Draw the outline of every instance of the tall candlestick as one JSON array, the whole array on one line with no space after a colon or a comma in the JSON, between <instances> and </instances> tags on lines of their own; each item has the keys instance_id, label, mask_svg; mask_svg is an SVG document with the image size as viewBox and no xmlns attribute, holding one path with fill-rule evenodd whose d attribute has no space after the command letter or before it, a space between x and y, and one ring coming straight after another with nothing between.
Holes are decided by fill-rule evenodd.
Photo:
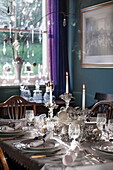
<instances>
[{"instance_id":1,"label":"tall candlestick","mask_svg":"<svg viewBox=\"0 0 113 170\"><path fill-rule=\"evenodd\" d=\"M50 104L52 104L52 84L50 82Z\"/></svg>"},{"instance_id":2,"label":"tall candlestick","mask_svg":"<svg viewBox=\"0 0 113 170\"><path fill-rule=\"evenodd\" d=\"M83 84L82 89L82 110L86 109L85 108L85 84Z\"/></svg>"},{"instance_id":3,"label":"tall candlestick","mask_svg":"<svg viewBox=\"0 0 113 170\"><path fill-rule=\"evenodd\" d=\"M68 72L66 72L66 93L69 93L69 89L68 82Z\"/></svg>"}]
</instances>

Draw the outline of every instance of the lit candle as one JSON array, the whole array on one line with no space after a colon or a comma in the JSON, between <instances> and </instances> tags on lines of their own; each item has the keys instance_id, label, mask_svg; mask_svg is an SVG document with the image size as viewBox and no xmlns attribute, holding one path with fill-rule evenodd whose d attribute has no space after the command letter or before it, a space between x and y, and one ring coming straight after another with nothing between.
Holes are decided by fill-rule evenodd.
<instances>
[{"instance_id":1,"label":"lit candle","mask_svg":"<svg viewBox=\"0 0 113 170\"><path fill-rule=\"evenodd\" d=\"M69 93L69 89L68 82L68 72L66 72L66 93Z\"/></svg>"},{"instance_id":2,"label":"lit candle","mask_svg":"<svg viewBox=\"0 0 113 170\"><path fill-rule=\"evenodd\" d=\"M52 104L52 84L50 82L50 104Z\"/></svg>"},{"instance_id":3,"label":"lit candle","mask_svg":"<svg viewBox=\"0 0 113 170\"><path fill-rule=\"evenodd\" d=\"M83 84L82 89L82 110L86 109L85 108L85 84Z\"/></svg>"}]
</instances>

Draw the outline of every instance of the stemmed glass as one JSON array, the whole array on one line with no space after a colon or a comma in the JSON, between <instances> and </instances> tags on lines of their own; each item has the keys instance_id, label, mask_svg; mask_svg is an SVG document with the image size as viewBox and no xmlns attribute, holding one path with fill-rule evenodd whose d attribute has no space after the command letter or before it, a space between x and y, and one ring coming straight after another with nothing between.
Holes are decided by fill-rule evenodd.
<instances>
[{"instance_id":1,"label":"stemmed glass","mask_svg":"<svg viewBox=\"0 0 113 170\"><path fill-rule=\"evenodd\" d=\"M69 137L70 138L72 139L73 137L74 142L80 135L80 125L79 124L75 124L71 123L70 122L68 131Z\"/></svg>"},{"instance_id":2,"label":"stemmed glass","mask_svg":"<svg viewBox=\"0 0 113 170\"><path fill-rule=\"evenodd\" d=\"M113 119L109 119L108 122L108 129L109 135L109 139L113 139Z\"/></svg>"},{"instance_id":3,"label":"stemmed glass","mask_svg":"<svg viewBox=\"0 0 113 170\"><path fill-rule=\"evenodd\" d=\"M34 111L32 110L26 110L25 118L26 118L28 126L29 126L29 131L30 129L30 127L34 118Z\"/></svg>"},{"instance_id":4,"label":"stemmed glass","mask_svg":"<svg viewBox=\"0 0 113 170\"><path fill-rule=\"evenodd\" d=\"M106 115L106 113L98 113L97 116L96 125L97 123L97 128L102 131L104 126L105 125L107 120Z\"/></svg>"}]
</instances>

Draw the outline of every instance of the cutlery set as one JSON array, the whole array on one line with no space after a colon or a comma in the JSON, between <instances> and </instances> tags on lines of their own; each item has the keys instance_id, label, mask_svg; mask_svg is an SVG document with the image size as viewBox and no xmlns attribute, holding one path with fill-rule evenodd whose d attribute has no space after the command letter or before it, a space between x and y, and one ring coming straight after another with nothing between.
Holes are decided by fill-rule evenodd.
<instances>
[{"instance_id":1,"label":"cutlery set","mask_svg":"<svg viewBox=\"0 0 113 170\"><path fill-rule=\"evenodd\" d=\"M86 157L95 161L98 163L105 163L105 161L98 156L97 156L85 149L84 151L85 155L85 157Z\"/></svg>"}]
</instances>

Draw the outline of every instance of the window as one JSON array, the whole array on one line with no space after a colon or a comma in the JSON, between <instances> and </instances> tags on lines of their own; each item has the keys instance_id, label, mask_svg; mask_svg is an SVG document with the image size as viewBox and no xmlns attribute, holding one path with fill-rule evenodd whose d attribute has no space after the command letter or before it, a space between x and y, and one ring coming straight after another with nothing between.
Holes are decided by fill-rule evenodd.
<instances>
[{"instance_id":1,"label":"window","mask_svg":"<svg viewBox=\"0 0 113 170\"><path fill-rule=\"evenodd\" d=\"M46 0L0 0L0 9L1 7L0 14L0 84L3 85L9 84L10 85L18 84L22 83L27 84L34 84L37 79L44 83L48 78L48 69L47 64L48 66L47 51L47 42L46 19ZM20 73L21 71L21 77L19 73Z\"/></svg>"}]
</instances>

